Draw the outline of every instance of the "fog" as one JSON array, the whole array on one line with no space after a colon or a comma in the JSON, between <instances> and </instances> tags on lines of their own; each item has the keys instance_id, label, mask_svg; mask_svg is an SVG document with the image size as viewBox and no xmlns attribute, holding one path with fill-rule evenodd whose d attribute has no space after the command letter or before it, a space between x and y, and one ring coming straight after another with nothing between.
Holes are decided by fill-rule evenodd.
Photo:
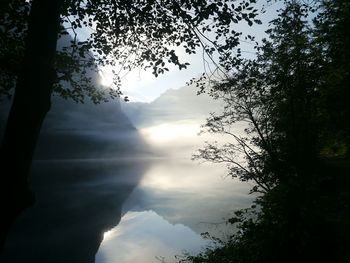
<instances>
[{"instance_id":1,"label":"fog","mask_svg":"<svg viewBox=\"0 0 350 263\"><path fill-rule=\"evenodd\" d=\"M108 263L154 262L157 258L173 261L175 255L181 254L185 249L193 253L212 243L199 235L204 231L222 237L228 234L225 220L229 218L234 210L249 206L253 197L246 194L251 186L226 177L226 165L201 164L191 160L192 154L207 140L226 140L226 138L205 134L198 136L207 114L218 109L220 103L205 96L197 96L194 87L187 86L177 90L169 90L154 102L147 104L137 103L121 104L117 101L95 105L90 101L80 104L57 97L53 98L52 108L44 122L38 143L30 179L30 183L36 195L36 201L33 207L26 210L17 221L11 231L1 258L2 262L91 262ZM1 116L3 128L6 117L3 110ZM237 133L244 128L238 125Z\"/></svg>"},{"instance_id":2,"label":"fog","mask_svg":"<svg viewBox=\"0 0 350 263\"><path fill-rule=\"evenodd\" d=\"M198 135L207 115L212 111L219 110L220 102L212 101L208 96L198 97L195 90L190 85L180 89L167 91L154 102L147 104L135 103L123 104L122 108L136 127L153 154L150 164L137 185L125 201L123 205L123 217L118 225L105 233L105 237L96 256L96 263L120 262L124 263L135 262L174 262L176 255L182 255L184 251L195 253L209 245L213 245L212 241L204 239L200 234L206 232L224 239L233 233L226 224L226 220L233 215L233 211L250 206L253 196L247 195L252 185L228 178L225 164L217 165L195 161L191 161L191 157L198 148L202 147L205 141L223 141L228 139L221 136L214 136L207 134ZM240 124L236 129L237 133L243 132L244 126Z\"/></svg>"}]
</instances>

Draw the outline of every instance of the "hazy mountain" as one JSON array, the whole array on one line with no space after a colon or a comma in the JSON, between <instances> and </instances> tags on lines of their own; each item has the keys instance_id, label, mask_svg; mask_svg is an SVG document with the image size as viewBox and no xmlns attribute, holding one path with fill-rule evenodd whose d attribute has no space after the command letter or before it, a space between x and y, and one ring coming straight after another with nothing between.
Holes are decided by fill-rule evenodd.
<instances>
[{"instance_id":1,"label":"hazy mountain","mask_svg":"<svg viewBox=\"0 0 350 263\"><path fill-rule=\"evenodd\" d=\"M217 110L220 105L219 101L215 100L206 94L197 95L198 89L193 84L188 86L185 86L178 89L169 89L158 98L150 103L132 102L126 103L122 102L122 109L130 119L136 127L139 127L155 125L161 123L182 120L204 120L210 112Z\"/></svg>"},{"instance_id":2,"label":"hazy mountain","mask_svg":"<svg viewBox=\"0 0 350 263\"><path fill-rule=\"evenodd\" d=\"M36 155L36 159L44 159L57 158L61 159L72 158L109 158L128 155L132 152L141 150L140 147L143 144L136 130L121 111L117 101L95 105L90 101L84 104L77 104L63 100L55 97L52 109L44 123L39 140Z\"/></svg>"},{"instance_id":3,"label":"hazy mountain","mask_svg":"<svg viewBox=\"0 0 350 263\"><path fill-rule=\"evenodd\" d=\"M52 107L43 123L36 150L35 159L58 159L81 158L110 158L132 154L133 156L136 151L141 152L143 143L138 133L135 128L121 110L119 100L114 100L109 102L96 105L89 100L82 104L67 100L54 96L52 100ZM10 101L2 101L0 117L0 134L1 138L7 118L7 113L10 105Z\"/></svg>"},{"instance_id":4,"label":"hazy mountain","mask_svg":"<svg viewBox=\"0 0 350 263\"><path fill-rule=\"evenodd\" d=\"M130 155L134 156L136 151L142 153L144 144L141 138L133 125L121 110L120 101L116 99L106 103L95 104L88 98L86 98L84 104L75 102L71 100L66 100L56 95L52 97L52 106L44 121L39 138L36 150L35 159L51 159L92 158L110 158ZM10 105L10 101L3 97L0 106L0 140L2 136L4 130ZM99 89L103 89L100 83L100 76L94 71L87 72L94 86ZM59 49L69 44L70 38L64 37L58 43Z\"/></svg>"}]
</instances>

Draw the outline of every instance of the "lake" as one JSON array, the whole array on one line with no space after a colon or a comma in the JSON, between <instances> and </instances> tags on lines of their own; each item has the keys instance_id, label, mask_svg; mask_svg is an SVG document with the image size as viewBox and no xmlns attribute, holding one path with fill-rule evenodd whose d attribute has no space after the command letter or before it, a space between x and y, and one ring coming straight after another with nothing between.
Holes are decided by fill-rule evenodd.
<instances>
[{"instance_id":1,"label":"lake","mask_svg":"<svg viewBox=\"0 0 350 263\"><path fill-rule=\"evenodd\" d=\"M174 256L182 253L182 251L196 252L211 243L201 237L200 233L208 231L215 235L222 236L221 230L225 228L224 221L232 215L232 211L249 205L251 199L247 196L248 186L241 183L222 177L224 170L220 167L214 167L210 165L199 165L185 159L173 159L171 160L158 160L153 162L143 176L139 183L131 193L125 202L123 208L123 215L118 226L105 233L103 241L96 256L96 263L129 262L158 262L156 258L163 259L167 262L174 262Z\"/></svg>"},{"instance_id":2,"label":"lake","mask_svg":"<svg viewBox=\"0 0 350 263\"><path fill-rule=\"evenodd\" d=\"M94 262L98 263L165 262L175 262L175 255L180 255L185 251L194 253L211 244L210 240L205 239L199 234L207 232L223 238L228 235L225 220L229 218L235 210L249 206L253 197L248 195L251 185L225 177L225 166L198 162L189 160L193 151L201 145L204 138L200 140L195 139L199 126L192 123L182 122L144 128L139 130L154 152L153 156L138 156L112 159L85 159L38 161L34 162L31 183L36 194L36 202L34 206L26 210L17 221L10 233L1 262Z\"/></svg>"}]
</instances>

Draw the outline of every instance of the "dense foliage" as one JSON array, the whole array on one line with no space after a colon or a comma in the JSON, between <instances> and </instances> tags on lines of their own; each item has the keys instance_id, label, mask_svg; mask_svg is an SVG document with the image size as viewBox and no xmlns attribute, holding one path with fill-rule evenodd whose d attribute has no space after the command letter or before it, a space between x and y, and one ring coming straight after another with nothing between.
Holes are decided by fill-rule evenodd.
<instances>
[{"instance_id":1,"label":"dense foliage","mask_svg":"<svg viewBox=\"0 0 350 263\"><path fill-rule=\"evenodd\" d=\"M280 10L277 18L271 21L268 36L258 48L257 58L249 60L243 59L235 65L236 69L229 78L216 84L215 88L209 91L213 97L224 101L223 111L208 118L205 128L212 133L223 133L234 139L224 144L209 144L194 157L206 161L227 163L230 175L244 181L252 180L257 184L251 191L261 193L251 208L239 211L228 221L240 229L229 241L214 249L209 249L196 256L187 255L183 262L349 262L350 255L346 247L350 238L350 210L348 205L349 195L349 123L348 119L349 107L349 28L350 5L348 1L329 1L325 0L312 5L297 1L284 1L284 7ZM244 134L234 133L235 125L243 122L247 124Z\"/></svg>"},{"instance_id":2,"label":"dense foliage","mask_svg":"<svg viewBox=\"0 0 350 263\"><path fill-rule=\"evenodd\" d=\"M168 1L143 1L103 0L96 1L62 0L60 36L70 35L71 39L57 51L56 64L57 80L53 91L66 98L70 98L76 101L83 101L86 95L90 97L96 102L106 99L106 93L113 97L120 95L120 80L121 74L133 69L138 68L149 70L156 76L167 72L170 64L176 65L180 69L186 68L189 63L181 60L177 53L183 51L187 54L196 53L201 47L204 51L205 57L212 60L214 55L219 58L218 62L221 66L229 68L231 64L227 62L229 58L234 59L230 50L239 44L240 32L233 31L233 25L242 21L249 24L260 23L256 18L257 10L251 6L256 0L245 0L240 2L215 0L211 1L194 1L190 0ZM0 4L0 95L10 95L9 91L14 87L17 74L22 68L30 8L33 1L7 0ZM91 82L90 71L99 71L104 66L115 67L115 78L111 89L96 87L96 83Z\"/></svg>"}]
</instances>

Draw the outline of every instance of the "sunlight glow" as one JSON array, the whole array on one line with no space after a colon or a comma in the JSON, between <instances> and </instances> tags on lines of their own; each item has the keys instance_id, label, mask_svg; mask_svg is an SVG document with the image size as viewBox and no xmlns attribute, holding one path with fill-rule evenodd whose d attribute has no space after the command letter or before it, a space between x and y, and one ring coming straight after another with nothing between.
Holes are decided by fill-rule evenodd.
<instances>
[{"instance_id":1,"label":"sunlight glow","mask_svg":"<svg viewBox=\"0 0 350 263\"><path fill-rule=\"evenodd\" d=\"M180 137L187 137L196 136L200 130L200 129L199 125L192 124L188 124L182 123L184 124L174 123L165 123L167 124L162 124L142 129L141 131L147 139L153 142L159 142L170 141L174 139L178 139Z\"/></svg>"},{"instance_id":2,"label":"sunlight glow","mask_svg":"<svg viewBox=\"0 0 350 263\"><path fill-rule=\"evenodd\" d=\"M99 73L100 77L100 81L101 85L105 86L106 87L110 87L113 83L113 75L111 74L109 74L105 72L100 71Z\"/></svg>"},{"instance_id":3,"label":"sunlight glow","mask_svg":"<svg viewBox=\"0 0 350 263\"><path fill-rule=\"evenodd\" d=\"M108 240L112 239L115 235L114 236L115 232L115 230L113 227L111 230L104 232L103 239L104 240Z\"/></svg>"},{"instance_id":4,"label":"sunlight glow","mask_svg":"<svg viewBox=\"0 0 350 263\"><path fill-rule=\"evenodd\" d=\"M167 65L169 71L156 77L152 74L152 70L145 70L142 68L134 68L130 71L126 70L121 70L120 66L116 65L116 66L107 65L99 68L101 72L101 84L108 87L112 85L112 79L116 76L113 71L120 77L121 91L130 98L135 98L131 100L133 101L150 102L156 99L162 93L169 89L176 89L186 85L187 82L194 77L201 75L203 71L203 60L200 52L189 56L181 47L170 47L175 50L181 61L186 61L192 64L185 70L181 70L176 66L172 64Z\"/></svg>"}]
</instances>

